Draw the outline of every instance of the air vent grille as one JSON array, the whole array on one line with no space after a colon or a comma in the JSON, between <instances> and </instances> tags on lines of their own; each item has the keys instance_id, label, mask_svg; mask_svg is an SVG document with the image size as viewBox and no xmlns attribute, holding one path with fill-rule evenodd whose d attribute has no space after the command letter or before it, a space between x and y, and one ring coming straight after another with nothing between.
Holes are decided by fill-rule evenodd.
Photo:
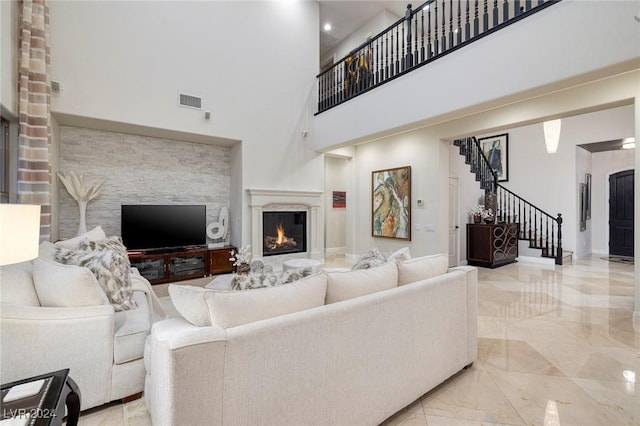
<instances>
[{"instance_id":1,"label":"air vent grille","mask_svg":"<svg viewBox=\"0 0 640 426\"><path fill-rule=\"evenodd\" d=\"M196 109L202 110L202 98L196 96L180 93L179 96L179 106Z\"/></svg>"}]
</instances>

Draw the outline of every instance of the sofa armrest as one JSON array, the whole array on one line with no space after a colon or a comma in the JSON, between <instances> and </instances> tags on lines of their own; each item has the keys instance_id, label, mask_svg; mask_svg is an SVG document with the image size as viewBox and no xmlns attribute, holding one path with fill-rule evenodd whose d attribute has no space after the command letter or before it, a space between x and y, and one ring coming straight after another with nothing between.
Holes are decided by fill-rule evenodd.
<instances>
[{"instance_id":1,"label":"sofa armrest","mask_svg":"<svg viewBox=\"0 0 640 426\"><path fill-rule=\"evenodd\" d=\"M145 350L145 365L147 372L145 383L145 395L146 405L154 425L193 424L201 424L203 419L207 419L207 424L214 425L222 424L222 409L226 344L227 335L225 330L217 326L205 327L196 327L180 317L155 323L147 340Z\"/></svg>"},{"instance_id":2,"label":"sofa armrest","mask_svg":"<svg viewBox=\"0 0 640 426\"><path fill-rule=\"evenodd\" d=\"M468 340L469 358L473 360L477 359L477 341L478 337L477 314L477 302L478 298L477 294L478 270L474 267L465 265L449 268L449 271L460 271L464 273L466 277L467 289L468 331L469 329Z\"/></svg>"},{"instance_id":3,"label":"sofa armrest","mask_svg":"<svg viewBox=\"0 0 640 426\"><path fill-rule=\"evenodd\" d=\"M82 390L82 407L91 407L108 401L111 385L111 373L113 362L114 310L111 305L106 305L83 307L37 307L10 305L1 305L0 310L0 333L2 337L0 348L0 379L3 383L70 367L70 375Z\"/></svg>"}]
</instances>

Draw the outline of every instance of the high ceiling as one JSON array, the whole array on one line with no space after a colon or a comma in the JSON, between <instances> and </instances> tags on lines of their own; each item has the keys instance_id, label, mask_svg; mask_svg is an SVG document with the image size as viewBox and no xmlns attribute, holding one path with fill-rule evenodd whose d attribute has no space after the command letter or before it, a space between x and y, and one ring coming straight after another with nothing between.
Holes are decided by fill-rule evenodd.
<instances>
[{"instance_id":1,"label":"high ceiling","mask_svg":"<svg viewBox=\"0 0 640 426\"><path fill-rule=\"evenodd\" d=\"M323 58L344 39L350 35L357 29L370 20L383 10L386 9L399 16L403 16L406 10L407 0L366 1L336 0L318 0L320 15L320 57ZM325 31L323 28L328 21L332 27L330 31ZM421 1L415 4L422 4Z\"/></svg>"}]
</instances>

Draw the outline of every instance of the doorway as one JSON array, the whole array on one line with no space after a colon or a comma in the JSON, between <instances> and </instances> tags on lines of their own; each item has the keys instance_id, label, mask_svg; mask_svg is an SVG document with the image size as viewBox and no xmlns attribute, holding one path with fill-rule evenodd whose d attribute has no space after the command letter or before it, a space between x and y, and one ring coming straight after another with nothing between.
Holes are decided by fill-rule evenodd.
<instances>
[{"instance_id":1,"label":"doorway","mask_svg":"<svg viewBox=\"0 0 640 426\"><path fill-rule=\"evenodd\" d=\"M459 187L459 179L456 177L449 177L449 229L448 231L449 241L448 248L449 246L449 267L454 267L459 265Z\"/></svg>"},{"instance_id":2,"label":"doorway","mask_svg":"<svg viewBox=\"0 0 640 426\"><path fill-rule=\"evenodd\" d=\"M609 206L609 255L627 256L634 257L634 170L627 170L613 174L609 178L610 193Z\"/></svg>"}]
</instances>

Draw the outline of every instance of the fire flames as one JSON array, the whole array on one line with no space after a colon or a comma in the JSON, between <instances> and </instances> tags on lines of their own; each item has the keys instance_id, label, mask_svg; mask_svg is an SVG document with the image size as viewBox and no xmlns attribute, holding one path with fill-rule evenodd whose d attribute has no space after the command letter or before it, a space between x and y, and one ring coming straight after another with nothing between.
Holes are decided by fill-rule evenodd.
<instances>
[{"instance_id":1,"label":"fire flames","mask_svg":"<svg viewBox=\"0 0 640 426\"><path fill-rule=\"evenodd\" d=\"M286 241L285 231L283 225L282 227L282 223L279 223L276 229L277 235L276 240L275 242L277 246L282 245L284 241Z\"/></svg>"}]
</instances>

